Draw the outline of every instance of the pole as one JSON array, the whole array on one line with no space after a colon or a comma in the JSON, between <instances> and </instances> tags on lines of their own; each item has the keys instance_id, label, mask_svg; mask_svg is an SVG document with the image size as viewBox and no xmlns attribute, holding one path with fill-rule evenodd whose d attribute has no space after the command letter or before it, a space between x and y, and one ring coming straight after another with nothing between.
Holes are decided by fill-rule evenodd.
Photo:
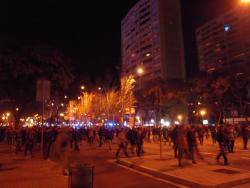
<instances>
[{"instance_id":1,"label":"pole","mask_svg":"<svg viewBox=\"0 0 250 188\"><path fill-rule=\"evenodd\" d=\"M162 133L160 131L160 159L162 159Z\"/></svg>"},{"instance_id":2,"label":"pole","mask_svg":"<svg viewBox=\"0 0 250 188\"><path fill-rule=\"evenodd\" d=\"M44 142L44 115L45 101L45 96L44 91L45 93L44 89L45 91L44 83L44 79L42 82L42 118L41 133L41 158L43 158L43 154Z\"/></svg>"}]
</instances>

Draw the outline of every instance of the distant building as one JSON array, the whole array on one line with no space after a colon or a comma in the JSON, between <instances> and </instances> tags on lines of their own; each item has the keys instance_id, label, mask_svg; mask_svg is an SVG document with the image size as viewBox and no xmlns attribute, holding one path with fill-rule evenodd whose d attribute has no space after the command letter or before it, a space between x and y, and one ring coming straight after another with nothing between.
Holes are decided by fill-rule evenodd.
<instances>
[{"instance_id":1,"label":"distant building","mask_svg":"<svg viewBox=\"0 0 250 188\"><path fill-rule=\"evenodd\" d=\"M130 75L134 75L137 81L139 79L139 85L144 88L150 85L154 85L161 81L174 80L185 80L186 75L184 57L183 37L182 33L181 14L180 4L179 0L140 0L128 13L121 23L122 37L122 76Z\"/></svg>"},{"instance_id":2,"label":"distant building","mask_svg":"<svg viewBox=\"0 0 250 188\"><path fill-rule=\"evenodd\" d=\"M250 63L250 8L237 8L226 13L206 23L200 27L196 31L196 37L197 41L198 53L199 65L200 71L210 71L224 69L224 70L229 69L233 70L234 72L249 69Z\"/></svg>"}]
</instances>

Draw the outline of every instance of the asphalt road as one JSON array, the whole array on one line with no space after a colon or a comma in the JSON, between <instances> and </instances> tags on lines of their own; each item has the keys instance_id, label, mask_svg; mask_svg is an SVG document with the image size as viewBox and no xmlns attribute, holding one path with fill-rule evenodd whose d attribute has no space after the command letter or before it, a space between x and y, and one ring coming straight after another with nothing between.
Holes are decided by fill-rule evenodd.
<instances>
[{"instance_id":1,"label":"asphalt road","mask_svg":"<svg viewBox=\"0 0 250 188\"><path fill-rule=\"evenodd\" d=\"M169 188L173 187L169 182L120 166L115 163L116 144L113 144L111 152L106 144L102 147L98 147L97 143L91 146L83 141L80 147L80 153L72 156L71 160L91 164L95 166L94 177L94 188L136 188L140 187L149 188ZM8 170L0 170L0 175L1 187L12 187L14 188L19 187L24 188L31 187L62 188L67 187L67 177L63 177L59 166L53 165L52 162L45 162L37 161L38 155L31 159L26 157L25 158L21 152L17 157L6 145L0 144L0 163L3 163L5 166L16 167ZM231 154L228 154L230 165L234 167L243 169L250 170L250 151L242 150L242 142L239 138L236 143L235 153ZM205 161L214 162L216 154L218 151L218 146L211 143L211 140L206 140L204 145L199 147ZM145 151L145 155L158 155L160 158L160 142L154 143L145 143L144 149ZM172 147L167 144L162 143L162 157L166 158L173 157L173 152ZM249 184L237 186L243 188L250 187ZM42 163L41 164L37 166L38 163ZM40 182L38 186L37 182Z\"/></svg>"}]
</instances>

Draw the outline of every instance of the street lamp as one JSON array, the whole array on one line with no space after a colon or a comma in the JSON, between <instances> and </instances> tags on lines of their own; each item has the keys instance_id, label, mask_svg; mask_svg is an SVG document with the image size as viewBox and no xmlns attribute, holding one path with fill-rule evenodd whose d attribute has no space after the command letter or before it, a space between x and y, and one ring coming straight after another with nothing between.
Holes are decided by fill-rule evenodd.
<instances>
[{"instance_id":1,"label":"street lamp","mask_svg":"<svg viewBox=\"0 0 250 188\"><path fill-rule=\"evenodd\" d=\"M86 87L82 85L81 88L81 90L84 90L85 88Z\"/></svg>"},{"instance_id":2,"label":"street lamp","mask_svg":"<svg viewBox=\"0 0 250 188\"><path fill-rule=\"evenodd\" d=\"M199 112L202 118L202 123L203 125L208 124L206 123L208 122L204 121L204 117L207 113L208 112L204 109L201 109L203 110L199 110L201 111Z\"/></svg>"},{"instance_id":3,"label":"street lamp","mask_svg":"<svg viewBox=\"0 0 250 188\"><path fill-rule=\"evenodd\" d=\"M202 117L202 118L207 114L206 110L202 109L204 110L200 110L200 114Z\"/></svg>"},{"instance_id":4,"label":"street lamp","mask_svg":"<svg viewBox=\"0 0 250 188\"><path fill-rule=\"evenodd\" d=\"M140 68L137 68L137 74L140 76L144 74L144 69L142 67L138 67Z\"/></svg>"},{"instance_id":5,"label":"street lamp","mask_svg":"<svg viewBox=\"0 0 250 188\"><path fill-rule=\"evenodd\" d=\"M18 112L19 110L18 106L15 110Z\"/></svg>"},{"instance_id":6,"label":"street lamp","mask_svg":"<svg viewBox=\"0 0 250 188\"><path fill-rule=\"evenodd\" d=\"M178 115L177 118L179 121L180 123L182 121L183 117L182 115Z\"/></svg>"}]
</instances>

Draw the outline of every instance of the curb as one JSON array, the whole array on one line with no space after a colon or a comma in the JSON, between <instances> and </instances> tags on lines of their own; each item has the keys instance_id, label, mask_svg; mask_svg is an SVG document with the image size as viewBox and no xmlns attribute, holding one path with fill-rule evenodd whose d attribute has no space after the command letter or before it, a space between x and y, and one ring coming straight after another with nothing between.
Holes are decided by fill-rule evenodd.
<instances>
[{"instance_id":1,"label":"curb","mask_svg":"<svg viewBox=\"0 0 250 188\"><path fill-rule=\"evenodd\" d=\"M139 165L136 165L130 162L122 160L117 160L116 163L123 166L139 171L153 176L159 178L164 179L173 183L180 184L178 185L186 186L194 188L226 188L235 186L245 184L250 182L250 176L246 178L241 179L232 181L230 182L223 183L216 185L207 185L201 184L181 178L168 174L163 173L157 170L156 170Z\"/></svg>"}]
</instances>

